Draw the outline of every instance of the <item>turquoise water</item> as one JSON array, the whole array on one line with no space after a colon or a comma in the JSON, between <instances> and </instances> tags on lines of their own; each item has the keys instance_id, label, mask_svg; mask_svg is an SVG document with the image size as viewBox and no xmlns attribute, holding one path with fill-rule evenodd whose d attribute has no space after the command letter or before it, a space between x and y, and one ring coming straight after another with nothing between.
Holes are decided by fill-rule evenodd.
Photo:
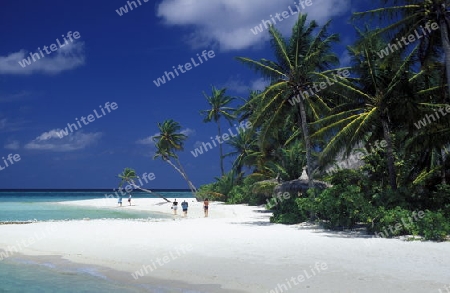
<instances>
[{"instance_id":1,"label":"turquoise water","mask_svg":"<svg viewBox=\"0 0 450 293\"><path fill-rule=\"evenodd\" d=\"M61 265L57 266L51 263L40 263L33 261L17 258L6 261L0 261L0 292L5 293L103 293L115 292L126 293L137 293L141 292L160 293L208 293L191 289L186 289L164 286L156 284L139 284L130 282L124 283L110 279L101 273L98 269L86 266L81 266L69 268Z\"/></svg>"},{"instance_id":2,"label":"turquoise water","mask_svg":"<svg viewBox=\"0 0 450 293\"><path fill-rule=\"evenodd\" d=\"M87 266L81 266L70 268L49 262L42 264L15 256L0 261L0 293L22 293L84 292L103 293L110 292L133 293L140 292L163 293L207 293L199 291L182 289L173 287L169 288L156 284L143 284L131 283L123 284L110 279L98 272L96 268ZM77 220L85 218L96 219L108 218L113 219L127 219L170 218L172 216L155 213L133 211L120 208L115 209L76 207L54 204L58 202L100 198L105 198L105 204L110 204L117 207L117 198L106 199L104 194L112 194L111 190L104 191L0 191L0 222L66 220ZM192 197L191 192L177 191L157 191L162 195L169 198L185 198ZM143 192L132 192L133 198L158 198ZM8 236L0 233L0 238ZM123 203L127 205L126 196Z\"/></svg>"},{"instance_id":3,"label":"turquoise water","mask_svg":"<svg viewBox=\"0 0 450 293\"><path fill-rule=\"evenodd\" d=\"M117 206L117 198L106 198L104 194L113 194L111 190L106 191L16 191L10 192L0 191L0 222L33 221L64 220L79 220L84 218L97 219L109 218L124 219L153 218L165 218L169 217L160 214L147 212L132 211L124 209L115 209L84 207L78 207L63 205L57 205L56 202L103 198L106 206ZM182 191L158 191L162 195L169 198L175 197L178 198L184 198L191 197L191 193ZM156 198L158 197L144 192L132 192L133 198ZM128 204L125 196L123 200L124 205Z\"/></svg>"}]
</instances>

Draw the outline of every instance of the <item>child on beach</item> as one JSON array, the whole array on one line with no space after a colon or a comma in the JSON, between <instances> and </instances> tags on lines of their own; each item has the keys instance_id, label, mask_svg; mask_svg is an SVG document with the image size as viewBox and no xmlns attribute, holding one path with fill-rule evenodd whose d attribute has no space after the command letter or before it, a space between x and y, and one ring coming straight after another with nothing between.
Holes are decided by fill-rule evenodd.
<instances>
[{"instance_id":1,"label":"child on beach","mask_svg":"<svg viewBox=\"0 0 450 293\"><path fill-rule=\"evenodd\" d=\"M122 195L120 195L118 201L118 205L121 206L122 206Z\"/></svg>"},{"instance_id":2,"label":"child on beach","mask_svg":"<svg viewBox=\"0 0 450 293\"><path fill-rule=\"evenodd\" d=\"M207 197L204 201L204 213L205 217L208 217L208 215L209 201Z\"/></svg>"},{"instance_id":3,"label":"child on beach","mask_svg":"<svg viewBox=\"0 0 450 293\"><path fill-rule=\"evenodd\" d=\"M128 198L129 206L131 206L131 193L130 193Z\"/></svg>"},{"instance_id":4,"label":"child on beach","mask_svg":"<svg viewBox=\"0 0 450 293\"><path fill-rule=\"evenodd\" d=\"M184 215L185 218L187 216L188 204L185 200L181 203L181 204Z\"/></svg>"},{"instance_id":5,"label":"child on beach","mask_svg":"<svg viewBox=\"0 0 450 293\"><path fill-rule=\"evenodd\" d=\"M176 199L175 200L173 203L172 208L175 216L176 214L177 216L177 207L178 203Z\"/></svg>"}]
</instances>

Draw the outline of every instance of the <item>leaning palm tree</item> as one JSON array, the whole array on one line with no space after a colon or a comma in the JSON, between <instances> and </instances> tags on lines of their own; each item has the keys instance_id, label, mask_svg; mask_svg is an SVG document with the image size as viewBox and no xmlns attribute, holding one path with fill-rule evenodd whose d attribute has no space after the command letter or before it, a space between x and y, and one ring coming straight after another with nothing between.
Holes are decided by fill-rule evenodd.
<instances>
[{"instance_id":1,"label":"leaning palm tree","mask_svg":"<svg viewBox=\"0 0 450 293\"><path fill-rule=\"evenodd\" d=\"M446 75L448 91L450 95L450 42L449 38L450 26L450 4L448 0L381 0L380 2L384 5L388 3L393 5L389 7L384 7L368 11L355 13L353 17L358 18L368 15L377 16L388 21L396 20L384 28L374 32L377 34L386 33L390 34L392 43L395 44L402 38L408 38L409 35L416 35L415 30L421 31L420 26L424 27L426 34L420 33L422 36L421 41L421 48L419 56L422 66L429 57L433 56L438 46L443 50L445 57ZM432 25L434 23L438 24L438 29Z\"/></svg>"},{"instance_id":2,"label":"leaning palm tree","mask_svg":"<svg viewBox=\"0 0 450 293\"><path fill-rule=\"evenodd\" d=\"M176 171L180 173L182 177L186 180L195 197L197 192L197 190L188 177L178 157L175 152L184 150L183 149L184 142L187 138L187 136L181 133L177 133L182 129L179 123L171 119L170 120L166 120L162 123L158 123L158 127L160 132L159 135L153 137L157 150L155 154L154 159L159 158L166 162L173 167ZM177 165L176 165L171 161L171 157L176 161Z\"/></svg>"},{"instance_id":3,"label":"leaning palm tree","mask_svg":"<svg viewBox=\"0 0 450 293\"><path fill-rule=\"evenodd\" d=\"M160 197L164 199L165 201L170 202L170 200L169 200L160 194L147 189L142 188L136 184L134 180L137 178L139 179L139 178L136 174L135 170L130 168L125 168L122 172L121 174L118 174L118 178L122 179L121 180L119 184L119 188L120 188L126 183L130 184L133 188L141 190L148 193L155 194Z\"/></svg>"},{"instance_id":4,"label":"leaning palm tree","mask_svg":"<svg viewBox=\"0 0 450 293\"><path fill-rule=\"evenodd\" d=\"M208 96L204 91L203 93L208 103L209 103L210 109L206 110L202 110L201 113L205 116L204 121L205 123L213 121L217 123L218 131L218 136L221 137L222 136L219 118L223 117L230 122L235 118L233 112L236 110L228 105L235 99L232 97L225 95L227 88L217 89L212 85L212 95ZM220 160L221 175L224 176L223 153L222 144L219 144Z\"/></svg>"},{"instance_id":5,"label":"leaning palm tree","mask_svg":"<svg viewBox=\"0 0 450 293\"><path fill-rule=\"evenodd\" d=\"M308 123L312 120L318 119L323 113L329 111L324 91L311 93L311 89L326 80L317 75L325 71L329 74L331 65L337 65L339 61L336 55L331 52L331 45L339 40L336 34L330 35L326 32L331 22L326 23L323 27L318 29L318 24L314 21L307 23L307 16L300 13L298 19L293 28L291 38L286 40L277 29L271 26L269 30L272 45L276 59L275 61L265 59L255 60L244 57L238 57L237 59L259 73L270 81L270 85L256 98L250 101L258 107L250 119L254 128L260 128L260 140L263 145L269 140L270 133L285 121L285 117L291 115L293 124L296 120L298 128L302 130L295 133L295 135L301 135L306 149L307 173L310 179L309 186L313 188L312 173L314 163L312 156L312 145Z\"/></svg>"}]
</instances>

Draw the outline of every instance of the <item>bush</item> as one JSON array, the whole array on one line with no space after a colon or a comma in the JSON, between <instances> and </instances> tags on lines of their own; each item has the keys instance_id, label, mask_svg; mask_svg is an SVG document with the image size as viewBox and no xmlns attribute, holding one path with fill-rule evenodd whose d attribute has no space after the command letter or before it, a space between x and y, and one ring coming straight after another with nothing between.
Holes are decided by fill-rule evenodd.
<instances>
[{"instance_id":1,"label":"bush","mask_svg":"<svg viewBox=\"0 0 450 293\"><path fill-rule=\"evenodd\" d=\"M368 227L368 231L381 235L378 233L382 233L381 236L386 238L390 238L395 236L411 234L413 235L417 235L419 231L417 225L417 221L412 220L412 222L408 219L412 217L412 212L408 210L398 207L394 209L386 209L383 207L379 207L369 220L371 223Z\"/></svg>"},{"instance_id":2,"label":"bush","mask_svg":"<svg viewBox=\"0 0 450 293\"><path fill-rule=\"evenodd\" d=\"M262 204L266 202L266 198L272 194L274 186L270 182L264 181L265 177L261 174L252 174L244 179L240 185L235 185L228 194L228 199L227 203L234 204L238 204L247 203L250 205L258 205Z\"/></svg>"},{"instance_id":3,"label":"bush","mask_svg":"<svg viewBox=\"0 0 450 293\"><path fill-rule=\"evenodd\" d=\"M354 227L357 222L366 222L372 209L371 205L364 197L364 195L361 191L360 187L351 185L336 185L325 190L315 199L315 203L317 214L320 219L325 220L325 227L333 229L337 229L350 228Z\"/></svg>"},{"instance_id":4,"label":"bush","mask_svg":"<svg viewBox=\"0 0 450 293\"><path fill-rule=\"evenodd\" d=\"M276 204L273 211L273 215L270 219L271 223L294 224L308 220L308 216L301 212L299 212L299 207L297 203L297 199L292 196Z\"/></svg>"},{"instance_id":5,"label":"bush","mask_svg":"<svg viewBox=\"0 0 450 293\"><path fill-rule=\"evenodd\" d=\"M419 234L423 236L426 240L445 241L450 233L450 220L444 216L443 212L433 212L426 209L425 215L421 220L417 222L417 225L419 230Z\"/></svg>"},{"instance_id":6,"label":"bush","mask_svg":"<svg viewBox=\"0 0 450 293\"><path fill-rule=\"evenodd\" d=\"M226 203L235 204L239 204L248 203L250 200L251 195L250 191L248 187L244 185L237 185L232 188L232 189L229 194L228 202Z\"/></svg>"}]
</instances>

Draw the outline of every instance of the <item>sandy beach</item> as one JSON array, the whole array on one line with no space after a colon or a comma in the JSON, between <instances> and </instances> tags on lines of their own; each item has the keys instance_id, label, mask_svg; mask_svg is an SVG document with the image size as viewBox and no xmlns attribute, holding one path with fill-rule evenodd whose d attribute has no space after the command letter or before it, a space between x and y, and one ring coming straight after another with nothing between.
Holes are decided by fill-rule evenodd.
<instances>
[{"instance_id":1,"label":"sandy beach","mask_svg":"<svg viewBox=\"0 0 450 293\"><path fill-rule=\"evenodd\" d=\"M37 260L59 262L69 265L89 265L98 268L99 273L124 283L135 284L161 283L202 292L247 292L251 293L276 292L434 292L445 292L450 283L450 242L439 243L376 238L355 232L330 232L311 225L301 224L288 226L269 223L270 214L262 208L243 205L227 205L217 202L210 203L210 215L207 219L203 215L202 204L190 198L188 217L184 218L179 208L178 215L166 220L93 220L50 222L43 222L21 225L0 225L0 251L16 246L17 250L8 257L25 256ZM113 209L128 209L171 214L170 203L166 203L161 199L133 199L131 207L124 197L124 207L116 207L116 199L100 199L55 203Z\"/></svg>"}]
</instances>

